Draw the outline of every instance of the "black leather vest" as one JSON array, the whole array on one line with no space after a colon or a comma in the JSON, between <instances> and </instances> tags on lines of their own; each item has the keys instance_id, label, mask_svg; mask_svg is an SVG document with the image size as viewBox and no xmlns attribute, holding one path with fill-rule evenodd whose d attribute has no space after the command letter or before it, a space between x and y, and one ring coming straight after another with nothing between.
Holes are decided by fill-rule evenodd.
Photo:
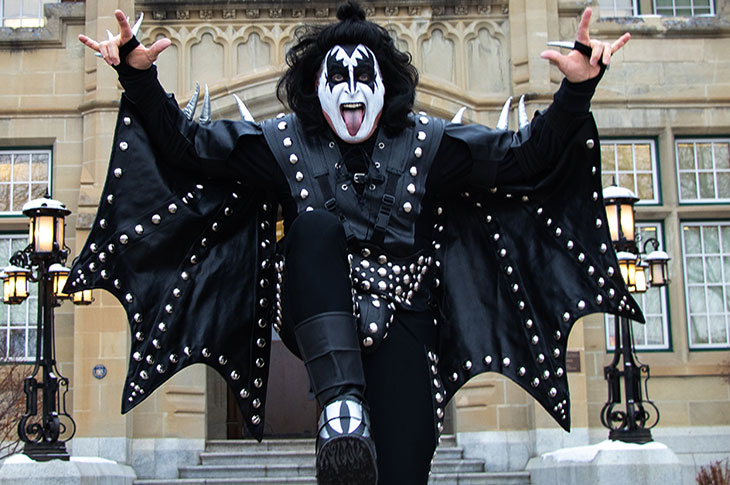
<instances>
[{"instance_id":1,"label":"black leather vest","mask_svg":"<svg viewBox=\"0 0 730 485\"><path fill-rule=\"evenodd\" d=\"M339 216L350 239L383 247L388 253L409 254L414 246L415 222L420 213L427 175L438 148L444 129L444 120L429 117L424 114L413 115L414 124L395 137L388 137L381 129L375 143L369 174L363 174L363 178L380 179L382 183L368 183L361 196L355 191L352 173L348 174L333 134L329 131L313 135L305 135L295 114L281 115L262 123L263 133L270 148L287 179L299 213L316 209L326 209Z\"/></svg>"}]
</instances>

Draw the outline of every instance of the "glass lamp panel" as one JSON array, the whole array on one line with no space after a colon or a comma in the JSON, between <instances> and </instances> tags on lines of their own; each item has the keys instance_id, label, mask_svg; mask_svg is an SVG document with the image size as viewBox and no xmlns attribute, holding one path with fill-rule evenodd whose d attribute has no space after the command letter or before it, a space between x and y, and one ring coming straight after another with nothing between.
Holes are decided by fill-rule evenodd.
<instances>
[{"instance_id":1,"label":"glass lamp panel","mask_svg":"<svg viewBox=\"0 0 730 485\"><path fill-rule=\"evenodd\" d=\"M634 213L633 206L630 204L622 204L620 209L621 225L621 229L623 233L624 238L629 241L634 241L635 234Z\"/></svg>"},{"instance_id":2,"label":"glass lamp panel","mask_svg":"<svg viewBox=\"0 0 730 485\"><path fill-rule=\"evenodd\" d=\"M34 229L32 243L36 252L45 253L53 252L54 230L55 222L53 216L39 215L41 216L35 216L32 225Z\"/></svg>"}]
</instances>

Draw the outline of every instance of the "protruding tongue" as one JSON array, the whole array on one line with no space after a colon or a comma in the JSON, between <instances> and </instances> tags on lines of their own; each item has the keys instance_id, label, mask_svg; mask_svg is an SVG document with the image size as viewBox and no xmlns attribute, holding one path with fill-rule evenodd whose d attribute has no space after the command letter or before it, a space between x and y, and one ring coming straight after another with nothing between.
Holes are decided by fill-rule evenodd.
<instances>
[{"instance_id":1,"label":"protruding tongue","mask_svg":"<svg viewBox=\"0 0 730 485\"><path fill-rule=\"evenodd\" d=\"M349 134L352 136L356 135L359 130L363 120L364 116L364 108L350 109L341 109L343 119L346 125Z\"/></svg>"}]
</instances>

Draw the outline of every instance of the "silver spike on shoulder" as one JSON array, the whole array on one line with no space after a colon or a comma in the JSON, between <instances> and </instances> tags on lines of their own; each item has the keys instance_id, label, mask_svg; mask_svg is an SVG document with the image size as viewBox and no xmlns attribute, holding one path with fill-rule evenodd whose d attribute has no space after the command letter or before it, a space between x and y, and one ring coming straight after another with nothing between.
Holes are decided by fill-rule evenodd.
<instances>
[{"instance_id":1,"label":"silver spike on shoulder","mask_svg":"<svg viewBox=\"0 0 730 485\"><path fill-rule=\"evenodd\" d=\"M199 123L204 124L209 123L211 120L210 115L211 117L211 105L209 91L207 83L205 86L203 105L201 114L199 119Z\"/></svg>"},{"instance_id":2,"label":"silver spike on shoulder","mask_svg":"<svg viewBox=\"0 0 730 485\"><path fill-rule=\"evenodd\" d=\"M196 82L196 87L194 93L183 112L185 116L188 120L192 120L196 111L200 93L200 86L198 82Z\"/></svg>"},{"instance_id":3,"label":"silver spike on shoulder","mask_svg":"<svg viewBox=\"0 0 730 485\"><path fill-rule=\"evenodd\" d=\"M255 120L246 106L242 100L235 94L232 95L236 101L238 107L239 113L241 116L242 120L251 122L255 122Z\"/></svg>"},{"instance_id":4,"label":"silver spike on shoulder","mask_svg":"<svg viewBox=\"0 0 730 485\"><path fill-rule=\"evenodd\" d=\"M522 95L519 102L518 109L518 125L520 129L529 125L530 123L529 119L527 115L525 104L525 95Z\"/></svg>"},{"instance_id":5,"label":"silver spike on shoulder","mask_svg":"<svg viewBox=\"0 0 730 485\"><path fill-rule=\"evenodd\" d=\"M465 106L460 108L451 120L452 123L456 123L461 124L463 119L463 115L467 108Z\"/></svg>"},{"instance_id":6,"label":"silver spike on shoulder","mask_svg":"<svg viewBox=\"0 0 730 485\"><path fill-rule=\"evenodd\" d=\"M496 127L496 129L501 130L508 130L509 126L509 116L511 107L511 103L514 97L510 96L504 104L499 117Z\"/></svg>"},{"instance_id":7,"label":"silver spike on shoulder","mask_svg":"<svg viewBox=\"0 0 730 485\"><path fill-rule=\"evenodd\" d=\"M132 27L131 30L133 35L136 36L139 32L144 16L144 12L141 12L139 17L138 19Z\"/></svg>"}]
</instances>

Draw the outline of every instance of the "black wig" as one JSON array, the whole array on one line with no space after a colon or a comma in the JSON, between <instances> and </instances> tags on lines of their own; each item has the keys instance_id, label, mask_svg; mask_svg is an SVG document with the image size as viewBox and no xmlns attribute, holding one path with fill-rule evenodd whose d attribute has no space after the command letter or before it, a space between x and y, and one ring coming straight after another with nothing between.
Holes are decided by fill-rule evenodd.
<instances>
[{"instance_id":1,"label":"black wig","mask_svg":"<svg viewBox=\"0 0 730 485\"><path fill-rule=\"evenodd\" d=\"M299 28L296 34L296 44L287 52L286 61L289 67L277 84L277 97L283 103L285 98L290 109L296 113L308 133L329 128L322 113L315 85L324 56L334 45L364 44L372 50L378 60L385 88L385 95L383 111L379 123L390 136L395 135L411 124L408 115L412 109L415 97L415 89L418 82L418 72L411 62L411 55L398 50L391 36L383 27L366 20L365 13L357 2L351 0L341 4L337 11L338 22L325 25L306 25Z\"/></svg>"}]
</instances>

